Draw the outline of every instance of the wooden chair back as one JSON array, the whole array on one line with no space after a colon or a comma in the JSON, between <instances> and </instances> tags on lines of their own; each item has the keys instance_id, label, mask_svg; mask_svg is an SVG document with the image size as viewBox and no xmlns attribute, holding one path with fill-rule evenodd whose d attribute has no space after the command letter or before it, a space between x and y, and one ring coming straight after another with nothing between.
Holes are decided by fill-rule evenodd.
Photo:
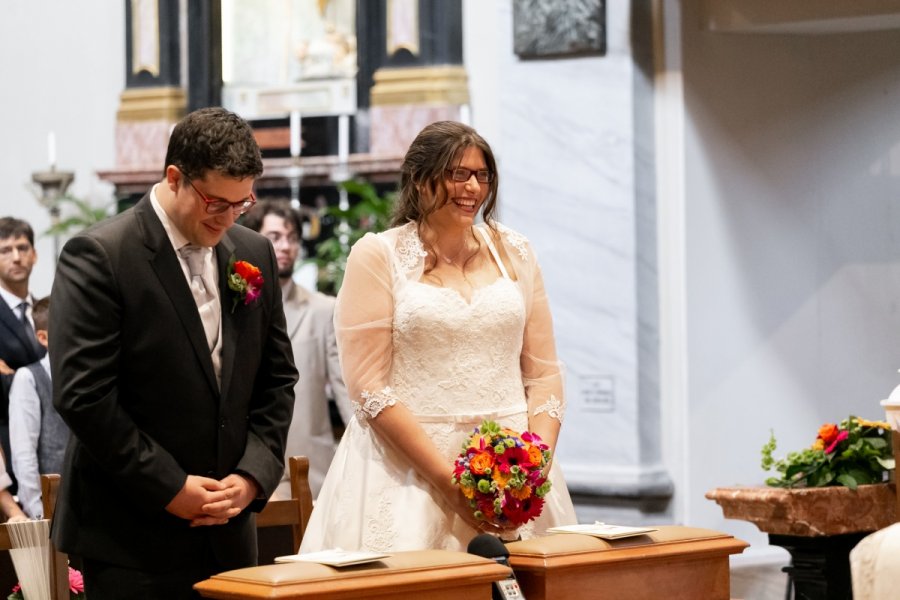
<instances>
[{"instance_id":1,"label":"wooden chair back","mask_svg":"<svg viewBox=\"0 0 900 600\"><path fill-rule=\"evenodd\" d=\"M58 551L51 541L50 546L50 600L68 600L69 596L68 569L68 558L66 554ZM41 475L42 497L45 518L51 520L58 490L59 474ZM8 551L12 549L11 538L7 527L3 524L0 528L0 551Z\"/></svg>"},{"instance_id":2,"label":"wooden chair back","mask_svg":"<svg viewBox=\"0 0 900 600\"><path fill-rule=\"evenodd\" d=\"M308 477L309 473L309 462L306 456L296 456L288 458L292 498L285 500L270 500L265 507L257 516L257 528L280 526L290 526L292 530L293 553L297 553L312 510L312 495Z\"/></svg>"}]
</instances>

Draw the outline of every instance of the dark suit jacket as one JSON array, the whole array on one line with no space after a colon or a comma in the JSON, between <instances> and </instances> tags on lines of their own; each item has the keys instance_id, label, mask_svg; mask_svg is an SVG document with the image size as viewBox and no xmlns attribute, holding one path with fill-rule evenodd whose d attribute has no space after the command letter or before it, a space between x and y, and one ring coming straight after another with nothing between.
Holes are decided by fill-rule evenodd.
<instances>
[{"instance_id":1,"label":"dark suit jacket","mask_svg":"<svg viewBox=\"0 0 900 600\"><path fill-rule=\"evenodd\" d=\"M4 360L12 369L18 369L41 359L45 355L45 350L34 337L27 334L21 320L11 308L0 298L0 359ZM12 383L13 375L2 375L2 389L0 389L0 422L8 423L8 393Z\"/></svg>"},{"instance_id":2,"label":"dark suit jacket","mask_svg":"<svg viewBox=\"0 0 900 600\"><path fill-rule=\"evenodd\" d=\"M248 509L225 525L194 527L164 510L190 474L221 478L235 471L251 475L268 499L282 475L285 440L292 413L293 387L297 377L285 323L274 252L269 240L239 225L232 227L216 248L222 304L222 390L218 388L198 310L176 254L147 196L132 209L109 219L71 239L61 253L52 292L50 349L55 405L72 430L51 536L64 552L146 571L165 570L194 561L211 545L222 567L235 568L256 564L255 516ZM232 308L233 292L227 288L227 267L230 256L258 265L265 280L257 302ZM253 503L258 511L265 500Z\"/></svg>"}]
</instances>

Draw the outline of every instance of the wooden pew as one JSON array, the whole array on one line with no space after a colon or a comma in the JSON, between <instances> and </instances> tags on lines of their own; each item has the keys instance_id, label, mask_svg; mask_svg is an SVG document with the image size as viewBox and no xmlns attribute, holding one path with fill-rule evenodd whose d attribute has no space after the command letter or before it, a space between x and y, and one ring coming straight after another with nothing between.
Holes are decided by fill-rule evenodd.
<instances>
[{"instance_id":1,"label":"wooden pew","mask_svg":"<svg viewBox=\"0 0 900 600\"><path fill-rule=\"evenodd\" d=\"M749 544L729 535L712 530L677 526L660 526L658 531L644 535L608 541L585 535L573 534L557 534L506 544L510 554L509 561L527 600L544 600L557 599L576 600L587 598L594 600L646 600L664 597L668 600L728 600L730 596L729 555L741 553Z\"/></svg>"},{"instance_id":2,"label":"wooden pew","mask_svg":"<svg viewBox=\"0 0 900 600\"><path fill-rule=\"evenodd\" d=\"M336 568L314 563L285 563L241 569L218 574L193 586L203 597L221 599L273 599L360 600L364 599L397 600L491 600L492 582L506 578L510 570L488 559L465 553L437 550L413 552L397 552L388 558L369 564Z\"/></svg>"}]
</instances>

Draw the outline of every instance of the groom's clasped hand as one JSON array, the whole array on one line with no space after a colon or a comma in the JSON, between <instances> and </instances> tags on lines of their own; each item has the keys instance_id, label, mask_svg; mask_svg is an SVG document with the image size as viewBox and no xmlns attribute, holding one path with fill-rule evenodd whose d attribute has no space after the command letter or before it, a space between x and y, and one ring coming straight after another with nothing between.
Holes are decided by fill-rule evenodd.
<instances>
[{"instance_id":1,"label":"groom's clasped hand","mask_svg":"<svg viewBox=\"0 0 900 600\"><path fill-rule=\"evenodd\" d=\"M237 474L232 474L220 480L194 475L189 475L180 491L166 507L167 511L176 516L189 521L191 526L223 525L247 507L256 495L256 484L247 478Z\"/></svg>"}]
</instances>

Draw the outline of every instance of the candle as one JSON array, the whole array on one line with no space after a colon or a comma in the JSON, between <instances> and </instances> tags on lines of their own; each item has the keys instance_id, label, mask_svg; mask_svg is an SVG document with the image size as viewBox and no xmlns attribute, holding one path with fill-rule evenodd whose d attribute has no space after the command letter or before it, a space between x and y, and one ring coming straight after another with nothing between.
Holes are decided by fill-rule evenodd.
<instances>
[{"instance_id":1,"label":"candle","mask_svg":"<svg viewBox=\"0 0 900 600\"><path fill-rule=\"evenodd\" d=\"M290 114L289 128L290 142L290 153L291 157L298 157L301 153L301 116L299 111L292 111Z\"/></svg>"},{"instance_id":2,"label":"candle","mask_svg":"<svg viewBox=\"0 0 900 600\"><path fill-rule=\"evenodd\" d=\"M56 163L56 145L55 134L53 131L49 131L47 138L47 142L48 160L51 170L55 169Z\"/></svg>"},{"instance_id":3,"label":"candle","mask_svg":"<svg viewBox=\"0 0 900 600\"><path fill-rule=\"evenodd\" d=\"M338 118L338 152L339 164L344 165L347 163L349 154L349 115L340 115Z\"/></svg>"}]
</instances>

